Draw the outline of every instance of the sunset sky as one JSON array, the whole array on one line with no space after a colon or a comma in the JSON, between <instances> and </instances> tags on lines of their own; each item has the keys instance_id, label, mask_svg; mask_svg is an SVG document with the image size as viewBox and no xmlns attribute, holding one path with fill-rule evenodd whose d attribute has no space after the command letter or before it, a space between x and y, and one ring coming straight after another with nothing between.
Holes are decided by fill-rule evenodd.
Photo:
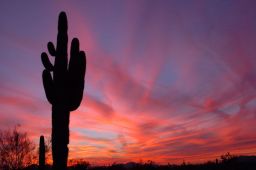
<instances>
[{"instance_id":1,"label":"sunset sky","mask_svg":"<svg viewBox=\"0 0 256 170\"><path fill-rule=\"evenodd\" d=\"M96 164L106 164L114 162L141 161L153 160L158 163L180 163L184 161L199 162L214 159L227 152L250 155L256 154L256 12L256 1L236 0L150 0L68 1L0 1L0 129L9 129L20 123L22 130L28 132L30 138L38 144L40 135L51 136L51 106L46 99L42 83L42 76L43 67L40 56L43 51L47 52L47 43L51 41L56 42L58 13L65 10L68 17L69 31L69 46L72 37L78 37L80 41L80 48L86 52L87 58L87 66L84 96L81 106L75 111L71 113L70 122L70 131L69 158L85 158L89 161Z\"/></svg>"}]
</instances>

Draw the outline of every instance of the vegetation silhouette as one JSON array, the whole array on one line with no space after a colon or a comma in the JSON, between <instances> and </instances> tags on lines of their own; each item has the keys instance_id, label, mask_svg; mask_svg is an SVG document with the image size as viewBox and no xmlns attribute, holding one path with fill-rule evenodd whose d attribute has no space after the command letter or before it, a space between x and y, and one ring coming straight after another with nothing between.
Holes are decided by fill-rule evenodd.
<instances>
[{"instance_id":1,"label":"vegetation silhouette","mask_svg":"<svg viewBox=\"0 0 256 170\"><path fill-rule=\"evenodd\" d=\"M255 170L256 168L256 156L238 156L227 154L226 155L222 155L220 160L216 161L209 161L204 163L192 164L183 162L183 163L179 165L175 164L159 165L152 161L148 161L144 163L142 162L138 163L134 162L122 163L124 164L113 163L112 165L106 166L91 166L88 162L80 160L75 164L68 167L68 170ZM38 170L38 166L36 165L32 165L25 168L27 170ZM51 166L46 166L45 170L52 170Z\"/></svg>"},{"instance_id":2,"label":"vegetation silhouette","mask_svg":"<svg viewBox=\"0 0 256 170\"><path fill-rule=\"evenodd\" d=\"M193 164L184 161L182 164L178 165L169 163L164 165L160 165L152 161L141 162L115 163L111 165L105 166L92 166L85 158L75 159L69 159L69 165L68 170L256 170L256 156L241 156L230 154L228 151L228 153L221 155L219 159L214 160L203 163ZM34 156L35 151L33 141L28 138L27 133L18 131L16 127L12 130L0 130L0 170L41 170L41 166L36 163L37 156ZM43 170L54 170L53 166L46 163ZM43 148L44 138L45 137L41 136L40 141L41 148ZM45 146L45 152L47 152L49 146L46 141Z\"/></svg>"},{"instance_id":3,"label":"vegetation silhouette","mask_svg":"<svg viewBox=\"0 0 256 170\"><path fill-rule=\"evenodd\" d=\"M45 147L44 136L40 136L39 149L39 170L44 170L45 168Z\"/></svg>"},{"instance_id":4,"label":"vegetation silhouette","mask_svg":"<svg viewBox=\"0 0 256 170\"><path fill-rule=\"evenodd\" d=\"M8 130L4 130L0 129L0 170L11 170L22 169L27 166L31 164L33 159L33 153L35 149L35 146L33 142L29 137L26 132L23 132L18 129L18 126L16 126L12 129Z\"/></svg>"},{"instance_id":5,"label":"vegetation silhouette","mask_svg":"<svg viewBox=\"0 0 256 170\"><path fill-rule=\"evenodd\" d=\"M41 59L43 64L45 68L42 75L45 92L47 98L49 102L52 106L52 145L53 167L54 170L66 170L67 166L68 151L69 135L69 123L70 111L76 110L79 106L81 102L83 97L84 83L84 79L86 67L86 59L84 51L80 51L79 46L79 41L76 37L71 41L70 59L68 63L68 56L67 52L68 44L68 37L67 33L68 27L67 17L64 11L59 14L58 27L57 44L56 49L51 41L47 44L48 50L51 56L55 57L54 66L50 61L47 54L44 51L41 55Z\"/></svg>"}]
</instances>

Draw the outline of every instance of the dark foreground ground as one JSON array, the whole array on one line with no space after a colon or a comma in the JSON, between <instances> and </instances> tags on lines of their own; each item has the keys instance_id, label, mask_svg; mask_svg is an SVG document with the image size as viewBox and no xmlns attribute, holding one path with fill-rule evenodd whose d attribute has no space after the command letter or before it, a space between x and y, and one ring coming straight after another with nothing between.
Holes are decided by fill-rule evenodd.
<instances>
[{"instance_id":1,"label":"dark foreground ground","mask_svg":"<svg viewBox=\"0 0 256 170\"><path fill-rule=\"evenodd\" d=\"M170 164L166 165L158 165L151 161L150 161L146 163L139 163L131 162L124 164L113 164L109 166L99 166L95 167L91 166L86 162L75 165L72 166L67 169L72 170L256 170L256 156L239 156L241 157L236 157L228 159L224 159L219 161L210 161L206 163L200 164L190 164L184 163L181 165L174 165ZM25 170L38 170L38 166L36 165L32 165L32 166L25 168ZM47 166L44 170L52 170L51 166Z\"/></svg>"}]
</instances>

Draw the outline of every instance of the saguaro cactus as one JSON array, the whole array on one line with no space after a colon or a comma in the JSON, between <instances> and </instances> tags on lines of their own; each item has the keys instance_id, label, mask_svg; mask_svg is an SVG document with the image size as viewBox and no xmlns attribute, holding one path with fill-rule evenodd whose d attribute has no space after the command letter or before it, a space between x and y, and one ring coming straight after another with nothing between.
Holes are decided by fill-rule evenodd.
<instances>
[{"instance_id":1,"label":"saguaro cactus","mask_svg":"<svg viewBox=\"0 0 256 170\"><path fill-rule=\"evenodd\" d=\"M53 165L54 170L66 170L67 166L68 151L69 135L69 122L70 112L78 108L80 104L83 97L84 81L85 72L86 68L86 60L85 53L79 49L79 41L76 37L71 41L70 59L68 64L67 50L68 38L67 32L68 28L67 17L64 11L59 14L58 27L57 43L56 50L52 42L47 43L48 50L51 56L55 57L54 65L52 65L46 53L42 53L41 56L42 62L45 68L42 75L43 79L43 83L46 95L48 100L52 106L52 143Z\"/></svg>"},{"instance_id":2,"label":"saguaro cactus","mask_svg":"<svg viewBox=\"0 0 256 170\"><path fill-rule=\"evenodd\" d=\"M39 170L44 170L45 168L45 147L44 136L40 136L39 149Z\"/></svg>"}]
</instances>

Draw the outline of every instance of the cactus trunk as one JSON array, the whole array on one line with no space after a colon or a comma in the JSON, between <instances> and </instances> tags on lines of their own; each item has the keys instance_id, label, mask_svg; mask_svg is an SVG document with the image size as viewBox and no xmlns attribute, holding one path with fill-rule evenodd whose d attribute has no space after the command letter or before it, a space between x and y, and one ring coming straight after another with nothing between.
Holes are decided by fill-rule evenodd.
<instances>
[{"instance_id":1,"label":"cactus trunk","mask_svg":"<svg viewBox=\"0 0 256 170\"><path fill-rule=\"evenodd\" d=\"M67 166L68 153L69 133L69 118L70 114L69 110L64 108L65 107L57 107L53 106L52 109L52 147L53 165L53 169L56 170L66 170Z\"/></svg>"},{"instance_id":2,"label":"cactus trunk","mask_svg":"<svg viewBox=\"0 0 256 170\"><path fill-rule=\"evenodd\" d=\"M44 170L45 168L45 149L44 136L40 136L39 149L39 170Z\"/></svg>"}]
</instances>

